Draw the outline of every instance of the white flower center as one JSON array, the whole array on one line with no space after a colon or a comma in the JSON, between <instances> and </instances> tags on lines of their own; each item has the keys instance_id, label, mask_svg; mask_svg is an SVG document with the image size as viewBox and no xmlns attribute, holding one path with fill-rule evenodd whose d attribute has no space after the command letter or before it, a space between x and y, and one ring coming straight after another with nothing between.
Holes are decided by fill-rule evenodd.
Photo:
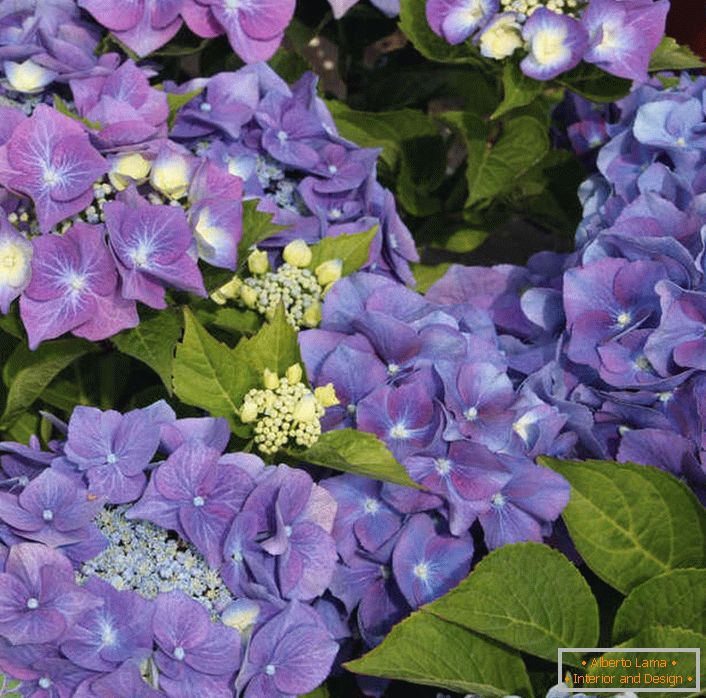
<instances>
[{"instance_id":1,"label":"white flower center","mask_svg":"<svg viewBox=\"0 0 706 698\"><path fill-rule=\"evenodd\" d=\"M192 502L194 506L199 507L204 506L205 502L204 498L200 496L195 496L192 501Z\"/></svg>"},{"instance_id":2,"label":"white flower center","mask_svg":"<svg viewBox=\"0 0 706 698\"><path fill-rule=\"evenodd\" d=\"M183 661L185 657L185 651L182 647L178 646L174 650L173 654L175 659L179 661Z\"/></svg>"},{"instance_id":3,"label":"white flower center","mask_svg":"<svg viewBox=\"0 0 706 698\"><path fill-rule=\"evenodd\" d=\"M32 597L27 600L27 601L26 605L28 609L33 610L37 609L39 606L38 598Z\"/></svg>"},{"instance_id":4,"label":"white flower center","mask_svg":"<svg viewBox=\"0 0 706 698\"><path fill-rule=\"evenodd\" d=\"M440 458L435 461L436 464L435 467L438 473L443 476L447 475L451 471L452 464L450 460L445 458Z\"/></svg>"},{"instance_id":5,"label":"white flower center","mask_svg":"<svg viewBox=\"0 0 706 698\"><path fill-rule=\"evenodd\" d=\"M265 672L268 676L272 676L274 675L276 670L274 665L272 664L268 664L265 668Z\"/></svg>"},{"instance_id":6,"label":"white flower center","mask_svg":"<svg viewBox=\"0 0 706 698\"><path fill-rule=\"evenodd\" d=\"M42 517L45 522L49 522L53 520L54 516L53 511L50 509L44 509L42 513Z\"/></svg>"},{"instance_id":7,"label":"white flower center","mask_svg":"<svg viewBox=\"0 0 706 698\"><path fill-rule=\"evenodd\" d=\"M402 423L397 423L391 428L389 433L391 438L398 439L406 439L410 438L410 434L406 426Z\"/></svg>"},{"instance_id":8,"label":"white flower center","mask_svg":"<svg viewBox=\"0 0 706 698\"><path fill-rule=\"evenodd\" d=\"M464 417L469 421L474 421L478 416L478 411L476 407L472 406L467 409L464 413Z\"/></svg>"},{"instance_id":9,"label":"white flower center","mask_svg":"<svg viewBox=\"0 0 706 698\"><path fill-rule=\"evenodd\" d=\"M413 570L413 574L420 579L424 581L428 580L429 573L429 569L426 563L422 562L414 566Z\"/></svg>"},{"instance_id":10,"label":"white flower center","mask_svg":"<svg viewBox=\"0 0 706 698\"><path fill-rule=\"evenodd\" d=\"M491 498L491 503L494 507L498 508L502 508L505 504L507 500L505 496L500 493L495 493Z\"/></svg>"},{"instance_id":11,"label":"white flower center","mask_svg":"<svg viewBox=\"0 0 706 698\"><path fill-rule=\"evenodd\" d=\"M619 327L623 328L629 325L631 321L631 316L629 312L623 311L616 317L616 322Z\"/></svg>"},{"instance_id":12,"label":"white flower center","mask_svg":"<svg viewBox=\"0 0 706 698\"><path fill-rule=\"evenodd\" d=\"M372 498L366 498L363 507L366 513L370 514L374 514L378 512L380 508L379 502Z\"/></svg>"}]
</instances>

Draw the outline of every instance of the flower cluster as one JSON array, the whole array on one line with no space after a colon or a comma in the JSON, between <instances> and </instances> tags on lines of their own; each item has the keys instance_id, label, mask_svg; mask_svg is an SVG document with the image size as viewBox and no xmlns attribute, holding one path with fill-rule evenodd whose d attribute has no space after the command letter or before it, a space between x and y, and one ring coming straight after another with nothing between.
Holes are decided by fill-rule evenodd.
<instances>
[{"instance_id":1,"label":"flower cluster","mask_svg":"<svg viewBox=\"0 0 706 698\"><path fill-rule=\"evenodd\" d=\"M398 215L392 193L381 186L376 177L377 149L361 148L338 135L334 121L326 106L316 94L316 78L308 73L290 88L265 65L257 63L233 73L221 73L209 78L198 78L179 87L168 87L183 95L199 92L178 113L170 136L242 180L244 197L260 199L258 210L274 214L273 221L286 229L258 243L263 250L280 254L285 245L297 239L312 244L325 237L365 232L377 225L379 229L371 247L367 269L396 278L405 283L414 283L408 264L419 259L410 233Z\"/></svg>"},{"instance_id":2,"label":"flower cluster","mask_svg":"<svg viewBox=\"0 0 706 698\"><path fill-rule=\"evenodd\" d=\"M368 230L377 223L383 226L370 254L369 268L410 281L408 260L417 259L411 237L396 213L392 195L377 184L374 169L377 151L358 148L337 136L330 116L314 93L314 82L308 77L291 91L264 63L197 83L203 93L189 102L169 135L167 94L149 85L150 72L128 60L110 74L92 74L70 79L71 104L83 121L68 117L45 104L23 101L0 108L4 122L0 140L2 198L0 224L0 310L5 314L16 297L31 347L67 332L96 341L138 324L137 302L160 310L179 292L207 295L199 262L235 271L242 230L242 197L259 198L259 206L287 229L265 241L274 265L289 241L301 238L311 243L325 236ZM243 302L266 313L283 299L292 325L316 325L322 288L316 278L299 263L245 280Z\"/></svg>"},{"instance_id":3,"label":"flower cluster","mask_svg":"<svg viewBox=\"0 0 706 698\"><path fill-rule=\"evenodd\" d=\"M65 434L44 452L35 438L28 446L7 442L0 444L0 462L5 478L0 486L0 588L13 591L0 595L0 669L22 680L26 693L53 685L58 695L184 698L195 695L232 696L237 691L252 698L277 698L309 692L327 677L337 656L344 658L360 643L372 648L405 614L453 588L469 572L475 548L468 529L452 533L437 496L350 475L332 476L315 483L305 470L266 465L253 454L222 454L230 435L225 419L177 419L164 402L124 414L87 407L77 407L67 425L54 421ZM503 488L511 475L490 462L467 469L468 481L477 480L478 495ZM298 384L302 368L293 366L285 379L266 373L265 383ZM327 405L335 403L330 385L314 393ZM365 690L379 690L382 685L373 681Z\"/></svg>"},{"instance_id":4,"label":"flower cluster","mask_svg":"<svg viewBox=\"0 0 706 698\"><path fill-rule=\"evenodd\" d=\"M460 44L470 38L478 44L482 55L495 60L505 59L519 51L524 54L519 66L525 75L538 80L549 80L577 66L582 60L596 65L608 73L637 81L645 81L650 56L664 35L669 0L464 0L427 0L426 13L431 29L451 44Z\"/></svg>"},{"instance_id":5,"label":"flower cluster","mask_svg":"<svg viewBox=\"0 0 706 698\"><path fill-rule=\"evenodd\" d=\"M326 408L338 404L338 400L334 392L331 384L316 388L313 392L302 382L303 372L300 364L294 364L287 369L285 376L279 377L270 370L265 369L263 379L264 389L253 388L246 395L240 411L240 419L245 423L254 423L254 439L259 450L266 454L275 454L287 445L305 447L310 447L317 441L321 433L320 419L324 414Z\"/></svg>"}]
</instances>

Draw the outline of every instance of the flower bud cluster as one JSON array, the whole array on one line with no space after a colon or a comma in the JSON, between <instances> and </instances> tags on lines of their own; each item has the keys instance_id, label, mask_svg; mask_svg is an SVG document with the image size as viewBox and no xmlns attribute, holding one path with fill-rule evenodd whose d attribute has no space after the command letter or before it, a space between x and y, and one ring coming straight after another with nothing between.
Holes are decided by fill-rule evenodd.
<instances>
[{"instance_id":1,"label":"flower bud cluster","mask_svg":"<svg viewBox=\"0 0 706 698\"><path fill-rule=\"evenodd\" d=\"M269 319L273 317L279 304L283 304L287 320L295 329L316 327L321 319L321 301L331 285L341 277L343 263L339 260L328 260L320 264L312 271L308 269L313 259L311 248L302 240L295 240L285 247L283 253L284 263L275 270L271 271L267 253L254 248L247 260L248 268L252 276L242 280L237 276L212 294L212 299L221 305L232 299L242 306L255 310Z\"/></svg>"},{"instance_id":2,"label":"flower bud cluster","mask_svg":"<svg viewBox=\"0 0 706 698\"><path fill-rule=\"evenodd\" d=\"M263 377L264 389L253 388L247 393L240 411L240 418L245 423L254 423L255 441L260 451L270 456L288 444L307 448L315 444L321 433L320 419L325 414L325 408L339 403L331 383L311 391L302 381L303 373L300 364L294 364L287 369L285 376L280 377L266 368Z\"/></svg>"},{"instance_id":3,"label":"flower bud cluster","mask_svg":"<svg viewBox=\"0 0 706 698\"><path fill-rule=\"evenodd\" d=\"M216 617L233 599L217 571L210 569L201 555L189 544L182 540L171 537L169 532L146 521L125 519L126 506L111 509L104 509L96 519L96 523L108 541L108 547L96 557L84 563L77 575L79 583L90 576L96 576L103 579L119 590L132 590L147 598L155 598L159 593L179 590L198 601Z\"/></svg>"},{"instance_id":4,"label":"flower bud cluster","mask_svg":"<svg viewBox=\"0 0 706 698\"><path fill-rule=\"evenodd\" d=\"M534 11L540 7L544 7L558 14L565 14L575 16L580 8L584 4L577 0L501 0L501 6L503 11L510 11L515 12L521 15L530 16Z\"/></svg>"}]
</instances>

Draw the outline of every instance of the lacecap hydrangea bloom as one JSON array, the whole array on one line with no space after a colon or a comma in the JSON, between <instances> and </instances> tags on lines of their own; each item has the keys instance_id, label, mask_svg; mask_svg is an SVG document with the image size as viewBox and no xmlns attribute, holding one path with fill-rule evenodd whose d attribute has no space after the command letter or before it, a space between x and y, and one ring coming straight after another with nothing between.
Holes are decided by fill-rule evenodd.
<instances>
[{"instance_id":1,"label":"lacecap hydrangea bloom","mask_svg":"<svg viewBox=\"0 0 706 698\"><path fill-rule=\"evenodd\" d=\"M649 58L664 35L666 17L669 7L669 0L589 0L583 3L576 0L427 0L426 15L431 29L451 44L459 44L470 39L478 45L482 56L497 60L505 59L516 53L524 54L519 66L525 75L538 80L549 80L577 66L582 60L594 64L611 74L637 81L646 81Z\"/></svg>"},{"instance_id":2,"label":"lacecap hydrangea bloom","mask_svg":"<svg viewBox=\"0 0 706 698\"><path fill-rule=\"evenodd\" d=\"M223 418L178 419L164 402L123 414L89 407L76 408L68 424L53 420L62 433L43 451L35 438L28 447L6 441L0 445L3 479L0 488L0 588L0 670L21 681L22 694L131 697L244 696L280 698L311 692L335 669L338 655L377 644L395 621L455 586L469 572L475 547L468 529L452 534L436 496L345 474L315 481L307 470L267 464L253 454L223 452L229 439L229 426ZM478 470L478 496L504 486L511 476L489 463L487 481ZM365 691L381 687L373 681Z\"/></svg>"},{"instance_id":3,"label":"lacecap hydrangea bloom","mask_svg":"<svg viewBox=\"0 0 706 698\"><path fill-rule=\"evenodd\" d=\"M281 233L265 241L261 260L238 298L248 307L258 307L266 316L277 303L276 297L286 301L291 324L316 326L322 294L335 278L335 270L325 269L318 275L289 262L288 243L313 244L325 236L366 231L379 225L366 268L411 282L408 262L417 258L410 235L397 214L392 195L380 187L375 178L376 150L361 149L337 136L331 116L314 93L314 82L309 75L291 90L263 63L186 86L203 92L188 103L170 133L166 123L169 112L166 94L149 85L152 72L127 60L110 74L94 73L70 78L71 103L83 122L18 94L2 109L3 123L0 145L3 222L0 226L0 311L6 314L17 297L31 347L68 332L97 341L139 324L138 303L159 310L174 302L174 293L206 297L203 264L235 271L243 221L242 197L258 200L257 206L283 228ZM266 262L269 269L255 273Z\"/></svg>"}]
</instances>

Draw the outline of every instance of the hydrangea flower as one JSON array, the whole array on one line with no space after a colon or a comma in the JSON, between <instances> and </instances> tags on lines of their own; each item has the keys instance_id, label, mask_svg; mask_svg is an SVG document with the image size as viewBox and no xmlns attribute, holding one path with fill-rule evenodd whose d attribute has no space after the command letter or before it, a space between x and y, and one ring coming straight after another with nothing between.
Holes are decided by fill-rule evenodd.
<instances>
[{"instance_id":1,"label":"hydrangea flower","mask_svg":"<svg viewBox=\"0 0 706 698\"><path fill-rule=\"evenodd\" d=\"M102 506L102 502L97 498L89 498L87 489L77 486L73 479L53 469L46 469L26 486L18 496L0 492L0 519L22 538L42 543L50 547L55 547L77 543L86 539L92 532L90 525L97 512Z\"/></svg>"},{"instance_id":2,"label":"hydrangea flower","mask_svg":"<svg viewBox=\"0 0 706 698\"><path fill-rule=\"evenodd\" d=\"M30 278L30 264L33 252L31 243L11 226L4 216L0 220L0 312L7 314L13 300L19 296L29 284Z\"/></svg>"},{"instance_id":3,"label":"hydrangea flower","mask_svg":"<svg viewBox=\"0 0 706 698\"><path fill-rule=\"evenodd\" d=\"M91 491L104 497L111 503L124 503L136 499L144 490L147 480L145 472L158 447L160 439L160 429L149 420L141 410L135 410L124 415L112 410L102 412L96 408L79 406L73 412L68 425L68 437L64 450L66 460L80 471L85 472Z\"/></svg>"},{"instance_id":4,"label":"hydrangea flower","mask_svg":"<svg viewBox=\"0 0 706 698\"><path fill-rule=\"evenodd\" d=\"M155 654L155 662L160 672L160 681L170 698L190 698L195 695L208 695L217 698L231 698L233 694L231 683L240 663L240 637L236 631L220 623L211 623L207 611L199 604L177 590L157 597L154 610L153 629L158 650Z\"/></svg>"},{"instance_id":5,"label":"hydrangea flower","mask_svg":"<svg viewBox=\"0 0 706 698\"><path fill-rule=\"evenodd\" d=\"M221 559L221 551L226 532L252 486L251 478L241 469L219 463L220 453L207 447L201 442L193 440L185 443L173 452L150 480L143 495L126 515L128 519L142 518L179 533L194 544L204 556L211 567L217 566Z\"/></svg>"},{"instance_id":6,"label":"hydrangea flower","mask_svg":"<svg viewBox=\"0 0 706 698\"><path fill-rule=\"evenodd\" d=\"M41 228L45 233L61 221L83 210L92 201L92 185L107 170L105 161L89 142L88 135L79 123L40 103L31 117L18 125L3 148L6 164L0 172L0 182L10 189L30 196L34 203Z\"/></svg>"},{"instance_id":7,"label":"hydrangea flower","mask_svg":"<svg viewBox=\"0 0 706 698\"><path fill-rule=\"evenodd\" d=\"M82 612L102 604L102 600L77 586L74 580L74 572L69 560L60 553L39 543L22 543L11 547L4 570L0 575L0 633L14 645L29 645L50 643L60 638Z\"/></svg>"},{"instance_id":8,"label":"hydrangea flower","mask_svg":"<svg viewBox=\"0 0 706 698\"><path fill-rule=\"evenodd\" d=\"M574 67L580 62L588 45L588 33L584 26L572 17L557 14L543 7L538 7L523 26L522 37L529 45L529 54L521 62L520 67L525 74L537 80L549 80Z\"/></svg>"},{"instance_id":9,"label":"hydrangea flower","mask_svg":"<svg viewBox=\"0 0 706 698\"><path fill-rule=\"evenodd\" d=\"M426 9L426 16L431 28L451 44L459 44L466 40L480 28L498 11L499 5L498 0L427 0Z\"/></svg>"},{"instance_id":10,"label":"hydrangea flower","mask_svg":"<svg viewBox=\"0 0 706 698\"><path fill-rule=\"evenodd\" d=\"M235 688L246 698L284 698L291 695L301 695L313 690L326 679L339 648L317 614L307 606L294 602L260 628L250 641Z\"/></svg>"},{"instance_id":11,"label":"hydrangea flower","mask_svg":"<svg viewBox=\"0 0 706 698\"><path fill-rule=\"evenodd\" d=\"M77 223L63 236L46 235L33 241L34 252L31 264L31 280L20 300L20 310L23 323L28 332L30 348L35 349L41 341L53 338L70 331L77 336L96 341L138 324L138 318L134 301L127 300L118 295L116 270L103 239L102 227Z\"/></svg>"}]
</instances>

